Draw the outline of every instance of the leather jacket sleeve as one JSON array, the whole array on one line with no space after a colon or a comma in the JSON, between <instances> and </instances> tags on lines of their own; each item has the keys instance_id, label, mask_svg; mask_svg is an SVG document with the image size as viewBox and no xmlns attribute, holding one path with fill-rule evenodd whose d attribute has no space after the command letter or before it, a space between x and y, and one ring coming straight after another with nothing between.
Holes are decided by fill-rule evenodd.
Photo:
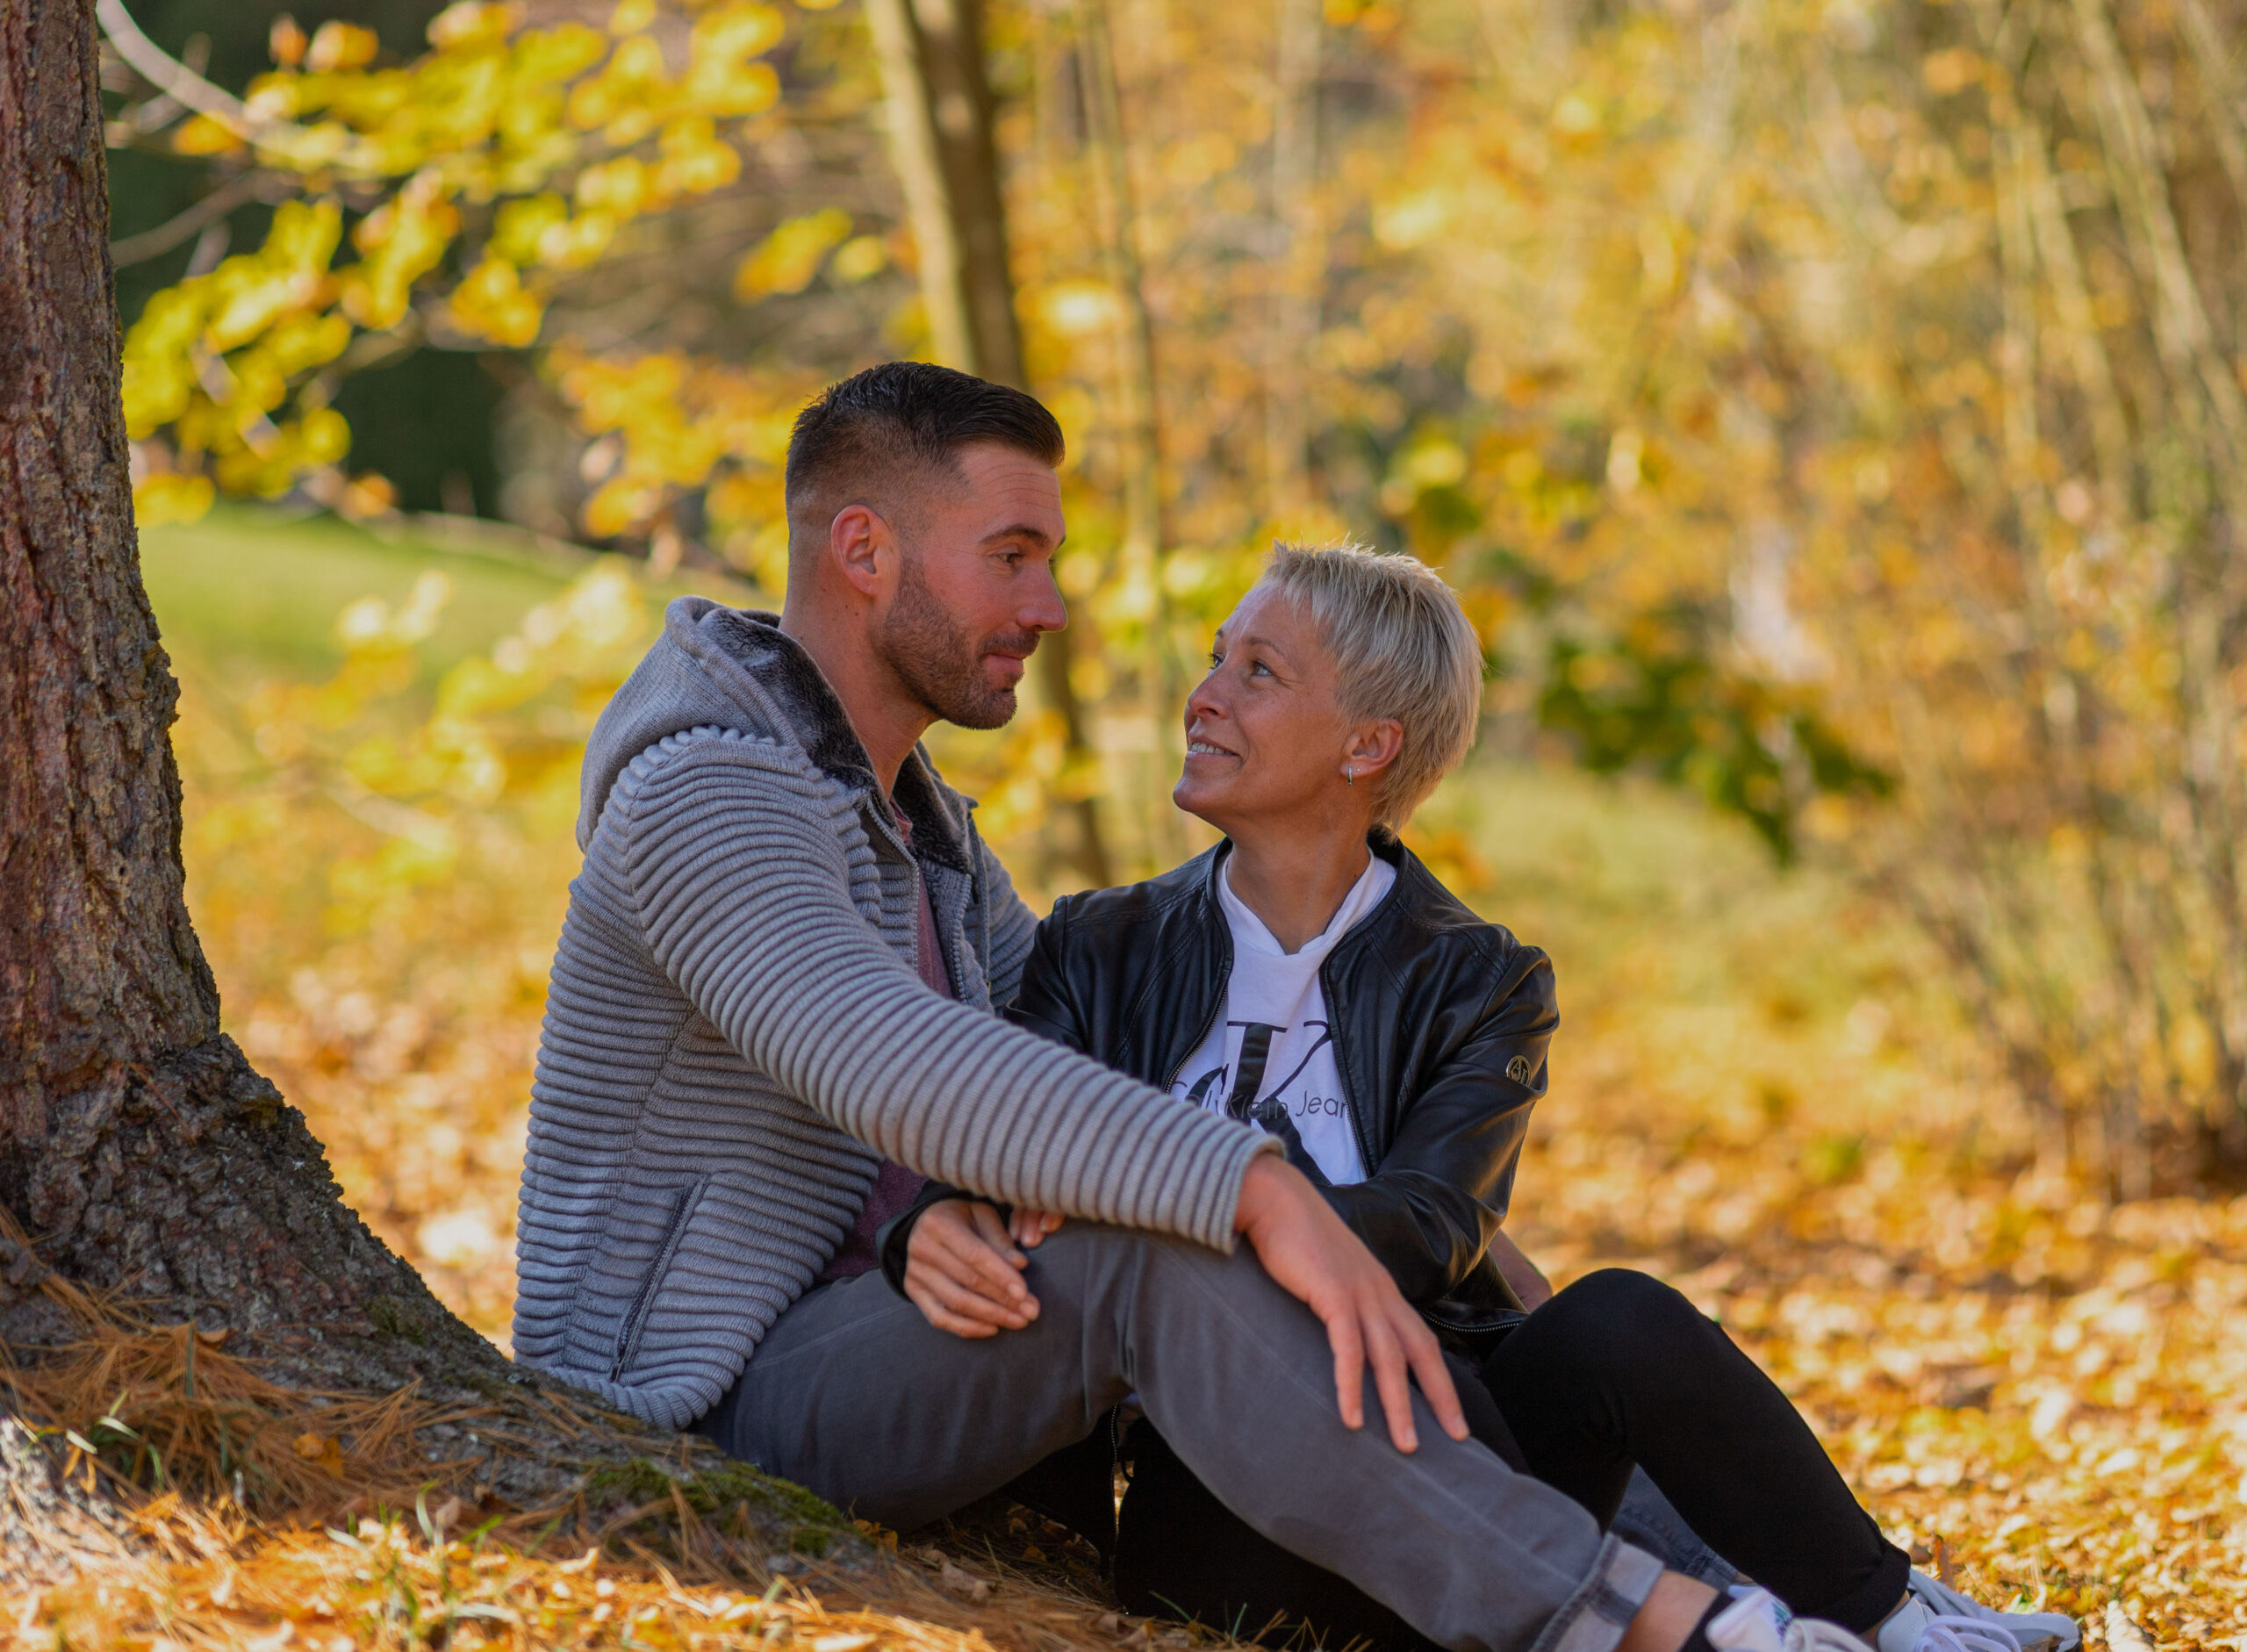
<instances>
[{"instance_id":1,"label":"leather jacket sleeve","mask_svg":"<svg viewBox=\"0 0 2247 1652\"><path fill-rule=\"evenodd\" d=\"M1036 924L1015 996L1003 1009L1007 1018L1026 1030L1095 1059L1109 1059L1108 1052L1090 1050L1088 1031L1074 1001L1064 959L1069 901L1064 897L1047 917Z\"/></svg>"},{"instance_id":2,"label":"leather jacket sleeve","mask_svg":"<svg viewBox=\"0 0 2247 1652\"><path fill-rule=\"evenodd\" d=\"M1325 1189L1328 1200L1388 1268L1408 1301L1425 1307L1451 1294L1482 1261L1491 1239L1503 1223L1531 1110L1547 1088L1547 1050L1558 1022L1553 970L1542 951L1523 945L1507 961L1471 1029L1444 1058L1403 1119L1389 1150L1366 1182Z\"/></svg>"}]
</instances>

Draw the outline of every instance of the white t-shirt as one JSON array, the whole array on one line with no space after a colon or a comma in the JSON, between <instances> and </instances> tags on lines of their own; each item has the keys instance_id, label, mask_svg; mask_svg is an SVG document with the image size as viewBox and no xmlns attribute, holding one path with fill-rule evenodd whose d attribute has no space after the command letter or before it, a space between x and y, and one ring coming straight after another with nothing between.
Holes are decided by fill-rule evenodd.
<instances>
[{"instance_id":1,"label":"white t-shirt","mask_svg":"<svg viewBox=\"0 0 2247 1652\"><path fill-rule=\"evenodd\" d=\"M1246 1117L1282 1138L1275 1118L1280 1107L1309 1155L1333 1185L1362 1182L1367 1174L1339 1074L1318 971L1325 959L1348 930L1375 908L1394 885L1396 872L1388 862L1375 855L1323 932L1295 953L1286 953L1267 927L1231 889L1228 867L1217 881L1232 939L1233 959L1224 1016L1180 1069L1172 1094L1220 1114ZM1233 1096L1244 1077L1253 1086L1253 1095Z\"/></svg>"}]
</instances>

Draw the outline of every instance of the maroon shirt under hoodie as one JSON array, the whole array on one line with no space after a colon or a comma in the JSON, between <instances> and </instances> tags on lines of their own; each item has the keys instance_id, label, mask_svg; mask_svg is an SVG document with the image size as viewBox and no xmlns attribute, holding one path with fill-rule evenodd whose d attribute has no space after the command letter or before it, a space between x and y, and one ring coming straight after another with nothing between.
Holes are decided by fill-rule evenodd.
<instances>
[{"instance_id":1,"label":"maroon shirt under hoodie","mask_svg":"<svg viewBox=\"0 0 2247 1652\"><path fill-rule=\"evenodd\" d=\"M884 1159L856 1224L816 1282L821 1283L852 1277L874 1270L880 1263L875 1238L883 1225L913 1203L928 1178ZM925 985L949 998L955 995L939 940L925 876L919 880L916 953L917 970ZM909 851L911 844L911 826L901 812L897 816L898 830Z\"/></svg>"}]
</instances>

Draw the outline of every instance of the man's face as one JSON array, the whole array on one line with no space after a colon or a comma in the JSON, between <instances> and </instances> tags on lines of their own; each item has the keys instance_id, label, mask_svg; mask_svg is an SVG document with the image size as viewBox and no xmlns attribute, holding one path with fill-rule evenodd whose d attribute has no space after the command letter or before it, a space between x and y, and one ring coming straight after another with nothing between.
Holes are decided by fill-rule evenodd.
<instances>
[{"instance_id":1,"label":"man's face","mask_svg":"<svg viewBox=\"0 0 2247 1652\"><path fill-rule=\"evenodd\" d=\"M934 715L964 727L992 729L1008 722L1016 710L1016 689L1041 632L1061 628L1066 615L1051 567L1065 530L1057 473L1032 456L994 444L977 444L961 452L958 479L941 478L918 499L918 521L897 524L903 553L895 593L876 621L876 646L903 686Z\"/></svg>"}]
</instances>

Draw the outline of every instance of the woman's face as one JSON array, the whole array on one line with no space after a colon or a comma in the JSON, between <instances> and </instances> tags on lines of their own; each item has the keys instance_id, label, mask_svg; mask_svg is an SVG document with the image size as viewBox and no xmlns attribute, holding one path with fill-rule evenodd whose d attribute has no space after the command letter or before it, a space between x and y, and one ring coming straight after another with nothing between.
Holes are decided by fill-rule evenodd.
<instances>
[{"instance_id":1,"label":"woman's face","mask_svg":"<svg viewBox=\"0 0 2247 1652\"><path fill-rule=\"evenodd\" d=\"M1379 724L1371 735L1353 726L1339 707L1334 661L1319 641L1309 615L1277 593L1262 588L1252 591L1216 635L1210 672L1188 697L1184 711L1188 752L1173 801L1228 835L1261 820L1332 815L1336 828L1362 832L1375 814L1371 774L1394 753L1396 723ZM1352 765L1359 771L1355 784L1345 782L1344 769Z\"/></svg>"}]
</instances>

